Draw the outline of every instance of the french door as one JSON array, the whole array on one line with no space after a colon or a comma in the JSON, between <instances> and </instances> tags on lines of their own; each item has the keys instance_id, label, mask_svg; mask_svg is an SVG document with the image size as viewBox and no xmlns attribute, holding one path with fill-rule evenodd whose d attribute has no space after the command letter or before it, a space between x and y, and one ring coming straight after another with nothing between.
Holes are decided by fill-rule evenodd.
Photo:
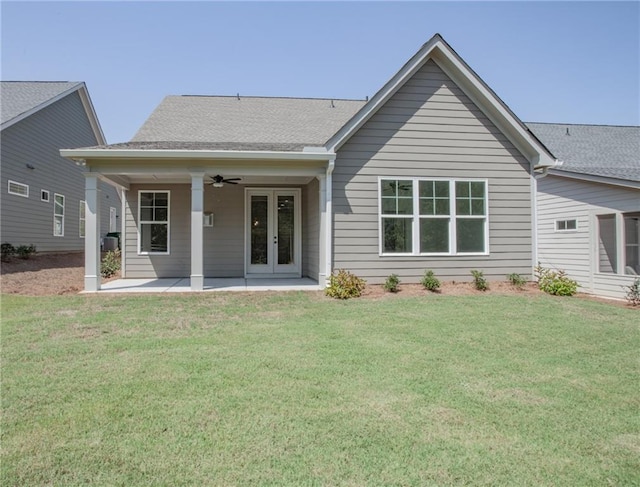
<instances>
[{"instance_id":1,"label":"french door","mask_svg":"<svg viewBox=\"0 0 640 487\"><path fill-rule=\"evenodd\" d=\"M246 271L247 276L301 277L301 250L300 189L246 189L245 243L246 249L245 255Z\"/></svg>"}]
</instances>

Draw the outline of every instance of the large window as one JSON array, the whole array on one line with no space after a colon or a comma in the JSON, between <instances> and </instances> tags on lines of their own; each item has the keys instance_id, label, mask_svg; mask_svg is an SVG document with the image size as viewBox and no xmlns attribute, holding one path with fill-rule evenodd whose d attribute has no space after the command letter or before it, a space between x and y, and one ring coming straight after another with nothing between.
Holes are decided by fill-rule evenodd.
<instances>
[{"instance_id":1,"label":"large window","mask_svg":"<svg viewBox=\"0 0 640 487\"><path fill-rule=\"evenodd\" d=\"M65 199L64 195L54 193L54 223L53 236L64 236L64 226L65 204Z\"/></svg>"},{"instance_id":2,"label":"large window","mask_svg":"<svg viewBox=\"0 0 640 487\"><path fill-rule=\"evenodd\" d=\"M597 215L598 227L598 246L597 250L598 264L598 272L602 273L636 275L640 275L640 213ZM621 242L620 247L617 242Z\"/></svg>"},{"instance_id":3,"label":"large window","mask_svg":"<svg viewBox=\"0 0 640 487\"><path fill-rule=\"evenodd\" d=\"M170 202L169 195L169 191L139 191L139 253L146 254L169 254L169 206Z\"/></svg>"},{"instance_id":4,"label":"large window","mask_svg":"<svg viewBox=\"0 0 640 487\"><path fill-rule=\"evenodd\" d=\"M487 252L487 182L483 180L453 180L406 178L404 179L380 179L380 246L382 254L426 255L435 254L483 254Z\"/></svg>"}]
</instances>

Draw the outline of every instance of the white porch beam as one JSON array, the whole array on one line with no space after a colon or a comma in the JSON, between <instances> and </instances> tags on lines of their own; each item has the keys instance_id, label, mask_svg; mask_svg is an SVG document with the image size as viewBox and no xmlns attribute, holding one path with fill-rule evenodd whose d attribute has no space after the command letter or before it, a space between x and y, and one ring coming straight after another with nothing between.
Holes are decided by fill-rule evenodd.
<instances>
[{"instance_id":1,"label":"white porch beam","mask_svg":"<svg viewBox=\"0 0 640 487\"><path fill-rule=\"evenodd\" d=\"M93 173L85 173L85 270L85 292L97 292L101 286L100 261L100 210L99 206L100 198L100 192L98 184L99 178L97 174Z\"/></svg>"},{"instance_id":2,"label":"white porch beam","mask_svg":"<svg viewBox=\"0 0 640 487\"><path fill-rule=\"evenodd\" d=\"M203 219L204 197L204 172L191 172L191 273L190 278L192 291L201 291L204 289L203 258L203 251L204 247L203 238Z\"/></svg>"},{"instance_id":3,"label":"white porch beam","mask_svg":"<svg viewBox=\"0 0 640 487\"><path fill-rule=\"evenodd\" d=\"M324 168L320 166L303 167L277 166L258 167L254 166L244 167L237 165L224 165L218 164L214 166L208 166L200 168L201 171L211 174L226 172L232 172L234 176L303 176L314 177L325 172ZM134 166L130 164L116 163L118 164L106 164L96 163L91 165L91 169L106 176L127 176L164 174L189 176L189 170L179 165L164 165L160 164L138 165Z\"/></svg>"},{"instance_id":4,"label":"white porch beam","mask_svg":"<svg viewBox=\"0 0 640 487\"><path fill-rule=\"evenodd\" d=\"M327 200L326 185L327 179L326 174L317 176L319 183L318 201L319 207L319 248L318 271L318 284L326 286L328 276L326 275L327 267L326 263L327 255L327 239L326 235L327 229Z\"/></svg>"}]
</instances>

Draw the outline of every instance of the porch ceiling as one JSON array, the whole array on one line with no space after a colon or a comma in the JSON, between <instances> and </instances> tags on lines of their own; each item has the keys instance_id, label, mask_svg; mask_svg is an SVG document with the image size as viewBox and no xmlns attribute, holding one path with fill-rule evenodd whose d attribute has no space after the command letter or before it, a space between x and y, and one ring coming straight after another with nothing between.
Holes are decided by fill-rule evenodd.
<instances>
[{"instance_id":1,"label":"porch ceiling","mask_svg":"<svg viewBox=\"0 0 640 487\"><path fill-rule=\"evenodd\" d=\"M219 174L226 178L240 177L241 179L237 185L307 185L315 176L272 176L250 175L239 175L230 170L221 171L205 174L205 185L212 183L209 178ZM159 173L157 174L136 174L127 176L128 184L152 184L161 183L184 184L191 184L191 176L188 174L173 174Z\"/></svg>"}]
</instances>

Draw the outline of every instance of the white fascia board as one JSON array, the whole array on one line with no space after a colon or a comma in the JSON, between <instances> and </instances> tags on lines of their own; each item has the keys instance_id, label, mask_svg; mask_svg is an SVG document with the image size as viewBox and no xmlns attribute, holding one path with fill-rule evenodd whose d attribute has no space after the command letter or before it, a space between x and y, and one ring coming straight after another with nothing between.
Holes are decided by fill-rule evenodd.
<instances>
[{"instance_id":1,"label":"white fascia board","mask_svg":"<svg viewBox=\"0 0 640 487\"><path fill-rule=\"evenodd\" d=\"M563 178L579 180L604 184L617 186L634 189L640 189L640 182L610 177L591 175L567 171L549 169L549 175L552 176L563 177Z\"/></svg>"},{"instance_id":2,"label":"white fascia board","mask_svg":"<svg viewBox=\"0 0 640 487\"><path fill-rule=\"evenodd\" d=\"M106 145L106 140L100 124L88 91L85 83L83 81L79 90L80 98L95 136L98 142L98 145Z\"/></svg>"},{"instance_id":3,"label":"white fascia board","mask_svg":"<svg viewBox=\"0 0 640 487\"><path fill-rule=\"evenodd\" d=\"M79 82L67 90L54 97L49 99L38 105L32 108L1 124L0 129L1 131L17 123L35 113L52 104L83 87L84 83Z\"/></svg>"},{"instance_id":4,"label":"white fascia board","mask_svg":"<svg viewBox=\"0 0 640 487\"><path fill-rule=\"evenodd\" d=\"M325 150L321 152L303 151L290 152L286 151L243 151L221 150L160 150L124 149L61 149L60 153L63 157L76 160L99 159L204 159L218 159L227 160L231 159L260 160L290 160L327 161L335 158L335 154Z\"/></svg>"}]
</instances>

